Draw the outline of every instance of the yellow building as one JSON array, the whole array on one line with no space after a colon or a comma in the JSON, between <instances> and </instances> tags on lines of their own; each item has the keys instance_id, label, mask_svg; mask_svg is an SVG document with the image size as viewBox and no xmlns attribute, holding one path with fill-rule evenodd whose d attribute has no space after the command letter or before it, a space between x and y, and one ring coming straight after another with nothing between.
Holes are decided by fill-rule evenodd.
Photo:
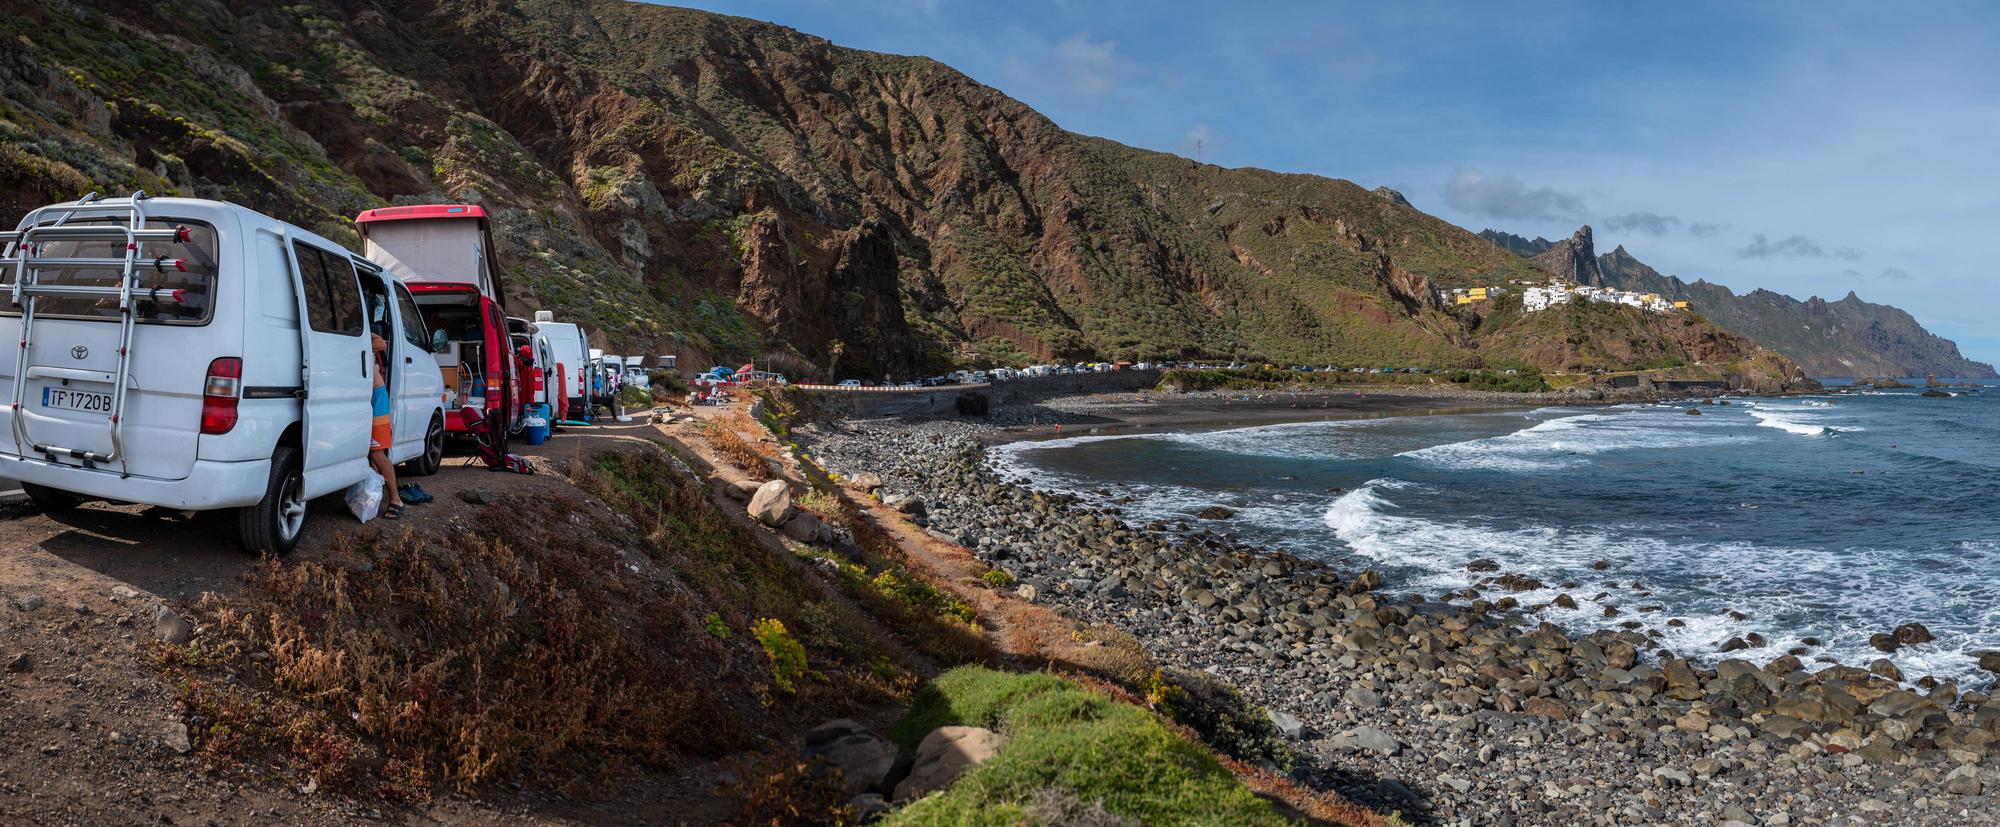
<instances>
[{"instance_id":1,"label":"yellow building","mask_svg":"<svg viewBox=\"0 0 2000 827\"><path fill-rule=\"evenodd\" d=\"M1689 305L1689 301L1676 301L1672 303L1675 309L1688 309Z\"/></svg>"},{"instance_id":2,"label":"yellow building","mask_svg":"<svg viewBox=\"0 0 2000 827\"><path fill-rule=\"evenodd\" d=\"M1456 304L1461 305L1466 305L1471 303L1474 301L1473 297L1461 295L1456 297Z\"/></svg>"}]
</instances>

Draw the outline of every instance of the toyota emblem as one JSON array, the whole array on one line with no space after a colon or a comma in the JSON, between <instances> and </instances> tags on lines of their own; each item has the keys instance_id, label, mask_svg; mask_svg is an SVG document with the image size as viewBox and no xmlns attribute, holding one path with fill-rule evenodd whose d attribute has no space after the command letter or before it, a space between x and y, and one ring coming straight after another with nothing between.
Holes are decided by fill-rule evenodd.
<instances>
[{"instance_id":1,"label":"toyota emblem","mask_svg":"<svg viewBox=\"0 0 2000 827\"><path fill-rule=\"evenodd\" d=\"M76 345L71 350L72 357L78 360L84 360L89 354L89 350L86 346L80 345Z\"/></svg>"}]
</instances>

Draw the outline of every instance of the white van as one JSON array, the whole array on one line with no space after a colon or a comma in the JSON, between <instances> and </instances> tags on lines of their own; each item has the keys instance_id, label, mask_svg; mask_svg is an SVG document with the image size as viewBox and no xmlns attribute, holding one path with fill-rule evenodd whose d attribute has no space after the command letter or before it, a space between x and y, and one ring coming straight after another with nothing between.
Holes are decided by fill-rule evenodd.
<instances>
[{"instance_id":1,"label":"white van","mask_svg":"<svg viewBox=\"0 0 2000 827\"><path fill-rule=\"evenodd\" d=\"M535 322L542 335L547 339L553 360L559 367L561 387L559 394L552 394L550 402L560 408L573 408L580 411L588 388L587 366L589 359L584 330L575 323L556 322L553 312L544 310L535 313Z\"/></svg>"},{"instance_id":2,"label":"white van","mask_svg":"<svg viewBox=\"0 0 2000 827\"><path fill-rule=\"evenodd\" d=\"M429 352L434 345L409 293L396 279L332 241L237 205L210 200L146 197L141 192L128 198L90 198L31 211L14 233L1 234L0 337L25 343L14 360L0 360L0 389L13 404L0 409L0 476L19 480L30 497L44 508L65 508L96 498L186 510L238 509L242 545L255 552L285 553L300 539L309 500L344 489L367 476L373 377L380 366L371 353L370 328L386 340L392 408L392 459L419 475L436 472L443 453L442 380Z\"/></svg>"}]
</instances>

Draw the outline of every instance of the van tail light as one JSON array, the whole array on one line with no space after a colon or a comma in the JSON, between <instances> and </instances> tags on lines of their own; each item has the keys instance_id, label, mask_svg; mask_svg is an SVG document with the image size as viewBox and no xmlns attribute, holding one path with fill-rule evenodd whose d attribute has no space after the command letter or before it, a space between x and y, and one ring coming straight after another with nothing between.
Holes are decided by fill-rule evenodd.
<instances>
[{"instance_id":1,"label":"van tail light","mask_svg":"<svg viewBox=\"0 0 2000 827\"><path fill-rule=\"evenodd\" d=\"M239 357L221 357L213 360L208 368L204 385L200 433L211 435L227 434L238 421L238 404L240 396L242 364Z\"/></svg>"}]
</instances>

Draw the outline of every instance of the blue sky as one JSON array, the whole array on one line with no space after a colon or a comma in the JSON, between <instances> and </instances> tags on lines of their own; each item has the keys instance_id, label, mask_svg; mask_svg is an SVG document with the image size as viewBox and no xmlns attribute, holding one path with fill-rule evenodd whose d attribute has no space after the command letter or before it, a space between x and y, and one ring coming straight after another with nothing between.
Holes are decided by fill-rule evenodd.
<instances>
[{"instance_id":1,"label":"blue sky","mask_svg":"<svg viewBox=\"0 0 2000 827\"><path fill-rule=\"evenodd\" d=\"M1263 3L1048 0L696 0L685 5L776 22L853 47L936 58L1031 105L1068 129L1223 164L1318 174L1400 189L1419 208L1464 226L1559 238L1589 222L1602 252L1619 244L1664 273L1833 300L1848 293L1901 306L1977 360L2000 361L2000 252L1988 246L2000 224L2000 4L1587 3Z\"/></svg>"}]
</instances>

